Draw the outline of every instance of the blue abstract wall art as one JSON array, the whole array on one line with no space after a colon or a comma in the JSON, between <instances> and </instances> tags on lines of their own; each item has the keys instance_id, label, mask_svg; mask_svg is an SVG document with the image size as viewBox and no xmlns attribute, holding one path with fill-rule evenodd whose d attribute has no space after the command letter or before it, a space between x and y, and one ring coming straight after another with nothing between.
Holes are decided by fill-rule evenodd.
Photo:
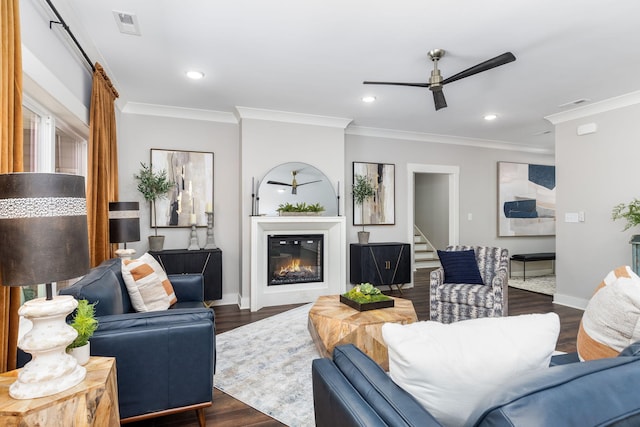
<instances>
[{"instance_id":1,"label":"blue abstract wall art","mask_svg":"<svg viewBox=\"0 0 640 427\"><path fill-rule=\"evenodd\" d=\"M555 235L556 215L556 197L555 166L505 162L498 162L498 236L532 236Z\"/></svg>"}]
</instances>

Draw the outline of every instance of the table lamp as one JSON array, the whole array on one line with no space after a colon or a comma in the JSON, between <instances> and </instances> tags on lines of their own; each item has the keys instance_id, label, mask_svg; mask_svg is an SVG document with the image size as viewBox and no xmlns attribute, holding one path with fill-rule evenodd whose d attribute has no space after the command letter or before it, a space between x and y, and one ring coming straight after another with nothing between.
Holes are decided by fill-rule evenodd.
<instances>
[{"instance_id":1,"label":"table lamp","mask_svg":"<svg viewBox=\"0 0 640 427\"><path fill-rule=\"evenodd\" d=\"M139 202L109 202L109 233L110 243L124 243L124 249L117 249L114 254L123 259L130 259L137 252L133 249L127 249L126 243L140 240Z\"/></svg>"},{"instance_id":2,"label":"table lamp","mask_svg":"<svg viewBox=\"0 0 640 427\"><path fill-rule=\"evenodd\" d=\"M18 314L30 320L34 326L18 341L18 347L32 355L32 360L20 370L16 380L9 388L9 395L16 399L28 399L49 396L73 387L84 379L87 370L76 362L75 358L66 353L66 347L77 337L77 332L64 320L77 306L77 301L71 296L53 296L51 283L85 275L89 268L88 238L84 176L47 173L12 173L0 175L0 234L3 240L0 246L0 283L5 286L27 286L46 283L46 298L38 298L26 302L20 307Z\"/></svg>"}]
</instances>

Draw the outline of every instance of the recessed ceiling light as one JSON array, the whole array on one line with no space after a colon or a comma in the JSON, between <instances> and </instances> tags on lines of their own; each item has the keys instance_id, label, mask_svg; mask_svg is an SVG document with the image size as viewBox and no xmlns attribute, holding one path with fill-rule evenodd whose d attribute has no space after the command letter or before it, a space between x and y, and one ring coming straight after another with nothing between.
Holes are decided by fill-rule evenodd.
<instances>
[{"instance_id":1,"label":"recessed ceiling light","mask_svg":"<svg viewBox=\"0 0 640 427\"><path fill-rule=\"evenodd\" d=\"M483 116L484 120L488 121L492 121L498 118L497 114L489 113L491 114L487 114Z\"/></svg>"},{"instance_id":2,"label":"recessed ceiling light","mask_svg":"<svg viewBox=\"0 0 640 427\"><path fill-rule=\"evenodd\" d=\"M203 78L204 77L204 73L199 71L188 71L185 75L191 79L198 80Z\"/></svg>"},{"instance_id":3,"label":"recessed ceiling light","mask_svg":"<svg viewBox=\"0 0 640 427\"><path fill-rule=\"evenodd\" d=\"M376 97L374 96L364 96L363 98L362 96L362 101L366 103L371 103L375 101L376 99Z\"/></svg>"}]
</instances>

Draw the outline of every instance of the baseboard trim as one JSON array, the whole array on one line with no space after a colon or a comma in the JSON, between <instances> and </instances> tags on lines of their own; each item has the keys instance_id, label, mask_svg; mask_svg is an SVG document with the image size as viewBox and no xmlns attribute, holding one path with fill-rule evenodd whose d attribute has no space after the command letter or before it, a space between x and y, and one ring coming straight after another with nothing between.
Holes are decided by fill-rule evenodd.
<instances>
[{"instance_id":1,"label":"baseboard trim","mask_svg":"<svg viewBox=\"0 0 640 427\"><path fill-rule=\"evenodd\" d=\"M531 269L527 268L526 273L526 277L533 277L554 274L554 268L538 269ZM510 277L517 278L523 278L523 271L521 266L520 269L516 270L510 272Z\"/></svg>"},{"instance_id":2,"label":"baseboard trim","mask_svg":"<svg viewBox=\"0 0 640 427\"><path fill-rule=\"evenodd\" d=\"M555 293L553 303L578 309L585 310L587 305L589 301L588 299L579 298L568 295L561 294Z\"/></svg>"}]
</instances>

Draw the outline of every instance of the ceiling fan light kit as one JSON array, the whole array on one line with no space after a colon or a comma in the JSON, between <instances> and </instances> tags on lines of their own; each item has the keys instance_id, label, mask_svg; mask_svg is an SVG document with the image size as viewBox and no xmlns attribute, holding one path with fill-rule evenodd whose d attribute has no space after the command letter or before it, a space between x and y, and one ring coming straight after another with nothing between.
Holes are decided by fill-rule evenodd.
<instances>
[{"instance_id":1,"label":"ceiling fan light kit","mask_svg":"<svg viewBox=\"0 0 640 427\"><path fill-rule=\"evenodd\" d=\"M363 84L393 85L419 87L428 88L433 94L435 109L439 110L448 106L442 89L444 85L480 73L516 60L515 56L510 51L471 67L443 80L440 70L438 68L438 61L445 56L445 50L441 49L430 50L428 54L434 65L428 83L381 82L371 81L364 81Z\"/></svg>"}]
</instances>

